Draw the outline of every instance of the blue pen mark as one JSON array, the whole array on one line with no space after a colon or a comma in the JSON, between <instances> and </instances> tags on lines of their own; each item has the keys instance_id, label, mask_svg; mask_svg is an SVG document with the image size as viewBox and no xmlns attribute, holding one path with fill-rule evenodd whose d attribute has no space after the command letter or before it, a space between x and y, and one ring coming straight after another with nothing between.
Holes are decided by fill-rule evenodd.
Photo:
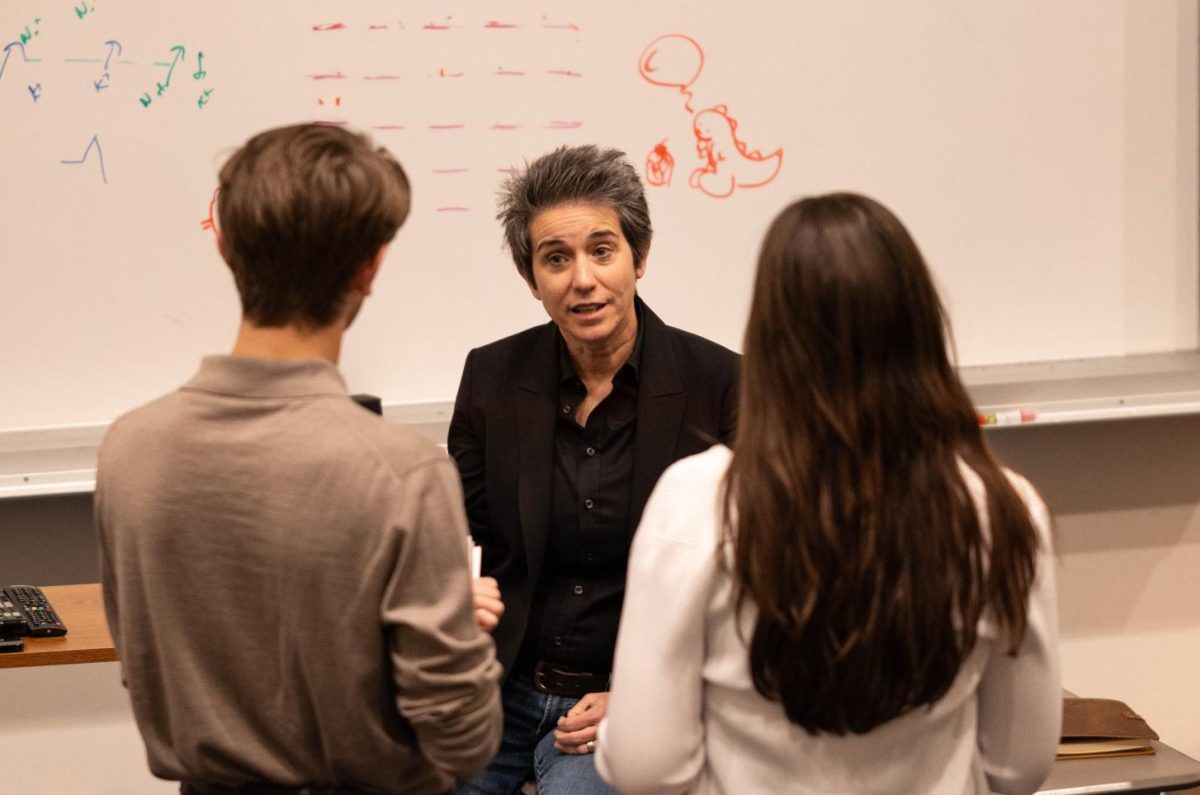
<instances>
[{"instance_id":1,"label":"blue pen mark","mask_svg":"<svg viewBox=\"0 0 1200 795\"><path fill-rule=\"evenodd\" d=\"M113 40L105 40L104 45L109 48L109 52L104 62L104 68L107 72L109 64L114 54L118 55L122 53L122 47L119 41Z\"/></svg>"},{"instance_id":2,"label":"blue pen mark","mask_svg":"<svg viewBox=\"0 0 1200 795\"><path fill-rule=\"evenodd\" d=\"M43 92L42 86L39 82L26 87L27 88L35 103L39 100Z\"/></svg>"},{"instance_id":3,"label":"blue pen mark","mask_svg":"<svg viewBox=\"0 0 1200 795\"><path fill-rule=\"evenodd\" d=\"M107 185L107 180L102 150L97 134L93 136L80 159L76 160L61 160L60 162L64 164L80 164L85 163L94 145L97 152L103 181Z\"/></svg>"},{"instance_id":4,"label":"blue pen mark","mask_svg":"<svg viewBox=\"0 0 1200 795\"><path fill-rule=\"evenodd\" d=\"M122 51L122 45L117 40L106 40L105 45L108 49L108 54L104 61L103 71L101 77L97 80L93 80L93 85L97 93L109 86L110 79L109 64L114 55L119 55Z\"/></svg>"},{"instance_id":5,"label":"blue pen mark","mask_svg":"<svg viewBox=\"0 0 1200 795\"><path fill-rule=\"evenodd\" d=\"M0 60L0 78L2 78L6 67L14 49L19 49L23 61L30 62L25 52L23 43L19 41L12 41L3 48L3 60Z\"/></svg>"}]
</instances>

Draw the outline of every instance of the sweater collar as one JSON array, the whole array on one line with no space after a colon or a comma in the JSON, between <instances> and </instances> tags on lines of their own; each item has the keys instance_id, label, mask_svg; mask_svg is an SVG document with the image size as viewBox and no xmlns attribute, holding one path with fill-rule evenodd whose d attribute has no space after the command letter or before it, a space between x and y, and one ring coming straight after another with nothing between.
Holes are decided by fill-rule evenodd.
<instances>
[{"instance_id":1,"label":"sweater collar","mask_svg":"<svg viewBox=\"0 0 1200 795\"><path fill-rule=\"evenodd\" d=\"M183 389L235 396L256 397L308 397L320 395L346 395L348 390L336 365L324 359L278 359L225 355L211 355L203 358L198 372L184 385Z\"/></svg>"}]
</instances>

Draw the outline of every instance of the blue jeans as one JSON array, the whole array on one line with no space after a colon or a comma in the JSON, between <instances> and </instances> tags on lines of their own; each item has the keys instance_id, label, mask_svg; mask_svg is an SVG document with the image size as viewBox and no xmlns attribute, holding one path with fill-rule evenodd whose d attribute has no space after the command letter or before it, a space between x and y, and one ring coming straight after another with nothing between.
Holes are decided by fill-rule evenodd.
<instances>
[{"instance_id":1,"label":"blue jeans","mask_svg":"<svg viewBox=\"0 0 1200 795\"><path fill-rule=\"evenodd\" d=\"M551 695L537 691L529 677L515 673L508 677L502 688L504 727L499 753L485 771L460 785L457 795L512 795L520 790L522 783L532 778L536 779L539 795L618 795L597 775L593 755L564 754L553 747L557 720L575 705L579 698Z\"/></svg>"}]
</instances>

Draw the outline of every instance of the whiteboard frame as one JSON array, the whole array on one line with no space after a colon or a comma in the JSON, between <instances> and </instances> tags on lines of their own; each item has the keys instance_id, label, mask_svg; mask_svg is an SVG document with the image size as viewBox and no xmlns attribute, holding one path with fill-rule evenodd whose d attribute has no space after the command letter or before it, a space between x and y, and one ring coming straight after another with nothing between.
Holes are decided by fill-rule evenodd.
<instances>
[{"instance_id":1,"label":"whiteboard frame","mask_svg":"<svg viewBox=\"0 0 1200 795\"><path fill-rule=\"evenodd\" d=\"M959 371L979 413L1020 412L1034 415L1029 421L987 426L989 431L1000 432L1056 425L1200 414L1200 350L1166 353L1008 365L968 367ZM94 491L97 453L107 427L104 423L47 428L35 428L0 432L0 499L90 493ZM384 418L410 427L436 443L444 446L453 408L453 401L385 404Z\"/></svg>"}]
</instances>

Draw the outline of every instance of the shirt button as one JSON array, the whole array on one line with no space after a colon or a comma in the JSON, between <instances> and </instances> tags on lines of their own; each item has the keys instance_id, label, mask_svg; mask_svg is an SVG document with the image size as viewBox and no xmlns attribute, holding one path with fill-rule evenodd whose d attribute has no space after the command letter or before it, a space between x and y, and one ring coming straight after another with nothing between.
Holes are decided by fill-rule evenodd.
<instances>
[{"instance_id":1,"label":"shirt button","mask_svg":"<svg viewBox=\"0 0 1200 795\"><path fill-rule=\"evenodd\" d=\"M594 554L590 552L587 552L585 556L586 560L590 561L594 560Z\"/></svg>"},{"instance_id":2,"label":"shirt button","mask_svg":"<svg viewBox=\"0 0 1200 795\"><path fill-rule=\"evenodd\" d=\"M589 456L593 456L596 452L595 448L589 446L589 447L586 448L586 454Z\"/></svg>"},{"instance_id":3,"label":"shirt button","mask_svg":"<svg viewBox=\"0 0 1200 795\"><path fill-rule=\"evenodd\" d=\"M563 642L563 640L561 636L555 636L554 640L553 641L555 646L561 646Z\"/></svg>"},{"instance_id":4,"label":"shirt button","mask_svg":"<svg viewBox=\"0 0 1200 795\"><path fill-rule=\"evenodd\" d=\"M582 595L583 591L583 587L581 585L577 585L572 589L576 595Z\"/></svg>"},{"instance_id":5,"label":"shirt button","mask_svg":"<svg viewBox=\"0 0 1200 795\"><path fill-rule=\"evenodd\" d=\"M564 415L570 414L572 407L569 405L563 405L561 410Z\"/></svg>"},{"instance_id":6,"label":"shirt button","mask_svg":"<svg viewBox=\"0 0 1200 795\"><path fill-rule=\"evenodd\" d=\"M594 503L591 499L587 499L583 502L586 509L591 509L594 507Z\"/></svg>"}]
</instances>

